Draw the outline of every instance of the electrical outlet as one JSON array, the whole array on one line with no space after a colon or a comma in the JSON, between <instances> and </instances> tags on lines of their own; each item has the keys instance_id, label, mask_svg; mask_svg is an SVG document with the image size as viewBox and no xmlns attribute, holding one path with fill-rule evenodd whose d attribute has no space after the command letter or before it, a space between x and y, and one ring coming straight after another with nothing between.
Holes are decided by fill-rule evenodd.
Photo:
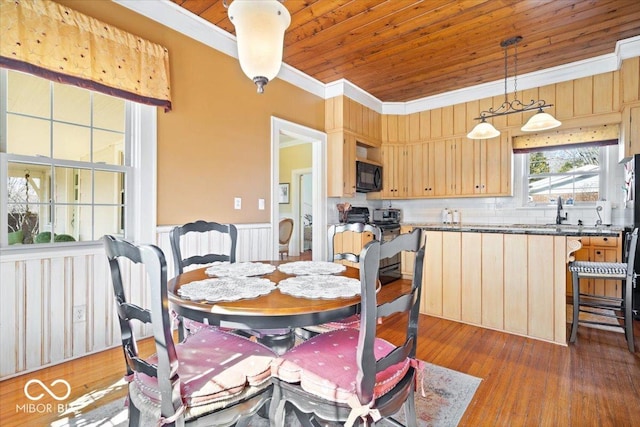
<instances>
[{"instance_id":1,"label":"electrical outlet","mask_svg":"<svg viewBox=\"0 0 640 427\"><path fill-rule=\"evenodd\" d=\"M234 198L234 209L239 210L241 209L242 201L242 199L238 197Z\"/></svg>"},{"instance_id":2,"label":"electrical outlet","mask_svg":"<svg viewBox=\"0 0 640 427\"><path fill-rule=\"evenodd\" d=\"M258 201L258 209L260 210L264 210L265 208L265 199L260 198Z\"/></svg>"},{"instance_id":3,"label":"electrical outlet","mask_svg":"<svg viewBox=\"0 0 640 427\"><path fill-rule=\"evenodd\" d=\"M82 322L86 321L86 307L85 305L82 305L78 306L74 306L73 309L73 322Z\"/></svg>"}]
</instances>

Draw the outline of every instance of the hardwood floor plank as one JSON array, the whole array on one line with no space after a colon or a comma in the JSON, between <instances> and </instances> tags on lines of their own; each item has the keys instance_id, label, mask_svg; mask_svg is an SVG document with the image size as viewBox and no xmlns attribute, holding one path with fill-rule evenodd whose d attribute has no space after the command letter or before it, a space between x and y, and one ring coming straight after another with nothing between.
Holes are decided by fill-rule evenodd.
<instances>
[{"instance_id":1,"label":"hardwood floor plank","mask_svg":"<svg viewBox=\"0 0 640 427\"><path fill-rule=\"evenodd\" d=\"M420 359L481 378L482 381L459 426L636 426L640 419L640 352L630 353L622 334L583 327L579 328L577 344L566 347L432 317L420 315L420 338L416 353ZM127 387L121 380L124 373L124 362L121 349L116 348L0 382L0 423L3 427L24 426L45 426L68 417L67 424L73 424L71 417L90 410L100 405L125 396ZM34 377L49 385L54 379L63 378L71 384L71 394L65 403L81 399L84 405L74 412L64 415L53 413L23 413L16 411L16 406L26 403L24 389L25 383ZM380 325L381 334L390 341L403 339L395 327L397 319L387 318ZM145 340L141 345L141 351L149 353L153 341ZM638 337L640 328L637 321L634 326ZM43 399L42 403L57 403Z\"/></svg>"}]
</instances>

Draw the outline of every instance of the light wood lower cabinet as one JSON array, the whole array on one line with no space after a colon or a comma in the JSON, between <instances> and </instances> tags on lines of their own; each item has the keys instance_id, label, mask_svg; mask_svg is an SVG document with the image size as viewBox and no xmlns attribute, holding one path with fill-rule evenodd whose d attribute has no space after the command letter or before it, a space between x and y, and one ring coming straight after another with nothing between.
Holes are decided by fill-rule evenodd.
<instances>
[{"instance_id":1,"label":"light wood lower cabinet","mask_svg":"<svg viewBox=\"0 0 640 427\"><path fill-rule=\"evenodd\" d=\"M374 239L373 234L370 232L366 231L362 233L356 233L351 231L347 231L342 233L337 233L334 237L334 253L351 253L359 255L365 245ZM353 267L358 268L360 264L345 260L338 260L336 262Z\"/></svg>"},{"instance_id":2,"label":"light wood lower cabinet","mask_svg":"<svg viewBox=\"0 0 640 427\"><path fill-rule=\"evenodd\" d=\"M566 345L566 278L567 236L459 232L426 231L426 248L422 290L421 313ZM403 272L411 273L403 265ZM407 254L403 261L411 256Z\"/></svg>"}]
</instances>

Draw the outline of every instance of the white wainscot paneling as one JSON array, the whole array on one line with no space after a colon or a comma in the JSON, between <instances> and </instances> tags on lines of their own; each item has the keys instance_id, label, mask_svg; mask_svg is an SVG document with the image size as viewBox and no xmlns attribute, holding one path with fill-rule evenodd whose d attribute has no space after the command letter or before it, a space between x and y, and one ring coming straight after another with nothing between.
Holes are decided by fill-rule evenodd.
<instances>
[{"instance_id":1,"label":"white wainscot paneling","mask_svg":"<svg viewBox=\"0 0 640 427\"><path fill-rule=\"evenodd\" d=\"M0 380L37 370L43 367L63 362L120 345L120 333L107 260L102 245L58 248L52 250L8 251L0 254L0 346L2 353L0 360ZM270 224L240 224L238 228L237 261L265 260L273 258L272 230ZM138 267L124 266L123 271L128 300L147 307L149 298L144 271ZM212 252L224 247L225 242L218 237L195 235L187 240L185 250L186 254ZM173 263L168 235L172 227L158 227L156 235L156 243L166 254L169 277L173 275ZM138 326L136 331L143 336L150 336L151 328Z\"/></svg>"}]
</instances>

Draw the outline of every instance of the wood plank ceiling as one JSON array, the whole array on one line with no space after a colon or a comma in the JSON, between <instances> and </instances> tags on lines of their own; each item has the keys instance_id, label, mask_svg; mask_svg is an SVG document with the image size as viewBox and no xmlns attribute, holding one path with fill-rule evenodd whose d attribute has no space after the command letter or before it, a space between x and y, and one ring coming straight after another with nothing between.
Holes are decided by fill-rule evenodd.
<instances>
[{"instance_id":1,"label":"wood plank ceiling","mask_svg":"<svg viewBox=\"0 0 640 427\"><path fill-rule=\"evenodd\" d=\"M285 35L284 62L326 84L344 78L384 102L404 102L479 84L504 79L504 49L499 45L501 41L518 35L524 38L518 45L518 75L536 71L614 52L616 41L640 35L640 0L285 0L284 4L292 15L291 24ZM171 0L177 4L230 33L235 33L222 0ZM513 49L509 48L509 76L513 75Z\"/></svg>"}]
</instances>

